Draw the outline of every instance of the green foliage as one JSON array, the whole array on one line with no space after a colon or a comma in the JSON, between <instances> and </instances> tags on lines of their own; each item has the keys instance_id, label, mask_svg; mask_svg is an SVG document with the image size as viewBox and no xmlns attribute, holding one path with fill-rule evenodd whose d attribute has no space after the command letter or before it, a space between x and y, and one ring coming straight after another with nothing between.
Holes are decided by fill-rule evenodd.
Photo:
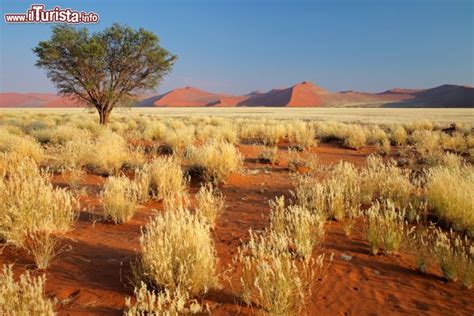
<instances>
[{"instance_id":1,"label":"green foliage","mask_svg":"<svg viewBox=\"0 0 474 316\"><path fill-rule=\"evenodd\" d=\"M132 100L133 94L140 91L156 88L163 76L170 72L177 57L170 53L159 45L159 38L154 34L141 28L137 30L114 23L112 26L100 32L90 34L86 28L77 28L62 25L53 27L51 40L41 42L33 50L38 58L36 66L46 69L48 78L54 83L61 94L70 96L97 109L100 116L100 123L105 125L111 111L116 105L125 103Z\"/></svg>"}]
</instances>

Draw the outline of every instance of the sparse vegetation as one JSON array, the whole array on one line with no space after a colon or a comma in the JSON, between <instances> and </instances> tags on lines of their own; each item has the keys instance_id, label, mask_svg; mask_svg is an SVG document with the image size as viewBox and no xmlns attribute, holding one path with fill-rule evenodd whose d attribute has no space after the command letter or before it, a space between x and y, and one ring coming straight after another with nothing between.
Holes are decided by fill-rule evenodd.
<instances>
[{"instance_id":1,"label":"sparse vegetation","mask_svg":"<svg viewBox=\"0 0 474 316\"><path fill-rule=\"evenodd\" d=\"M33 277L28 271L21 275L18 281L15 281L11 265L4 265L0 275L0 314L5 315L54 315L54 307L53 302L47 299L44 294L44 290L45 276Z\"/></svg>"},{"instance_id":2,"label":"sparse vegetation","mask_svg":"<svg viewBox=\"0 0 474 316\"><path fill-rule=\"evenodd\" d=\"M101 199L104 207L104 215L106 219L108 219L117 224L128 222L132 217L136 210L138 205L138 197L140 189L137 183L128 179L129 178L123 176L121 177L109 177L104 184L104 189L101 195Z\"/></svg>"},{"instance_id":3,"label":"sparse vegetation","mask_svg":"<svg viewBox=\"0 0 474 316\"><path fill-rule=\"evenodd\" d=\"M154 219L149 222L142 233L140 242L143 253L140 262L144 280L162 289L166 289L172 292L179 290L188 292L191 296L206 292L211 288L217 285L216 270L216 256L209 230L209 225L199 217L191 214L186 209L167 209L164 213L156 215Z\"/></svg>"},{"instance_id":4,"label":"sparse vegetation","mask_svg":"<svg viewBox=\"0 0 474 316\"><path fill-rule=\"evenodd\" d=\"M231 144L224 142L221 143L217 142L211 142L199 147L192 146L187 149L186 157L189 162L191 169L203 175L206 180L216 184L226 180L227 176L232 172L235 172L239 170L242 164L242 157L238 150Z\"/></svg>"}]
</instances>

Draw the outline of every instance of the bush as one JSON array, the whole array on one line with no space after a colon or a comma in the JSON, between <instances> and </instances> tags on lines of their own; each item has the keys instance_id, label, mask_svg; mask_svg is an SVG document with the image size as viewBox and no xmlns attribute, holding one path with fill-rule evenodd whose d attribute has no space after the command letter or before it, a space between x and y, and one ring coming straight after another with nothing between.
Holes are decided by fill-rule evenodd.
<instances>
[{"instance_id":1,"label":"bush","mask_svg":"<svg viewBox=\"0 0 474 316\"><path fill-rule=\"evenodd\" d=\"M44 290L45 276L36 277L32 277L28 271L20 276L20 280L16 282L13 277L12 265L4 265L0 277L0 315L54 315L54 304L44 296Z\"/></svg>"},{"instance_id":2,"label":"bush","mask_svg":"<svg viewBox=\"0 0 474 316\"><path fill-rule=\"evenodd\" d=\"M210 142L200 147L189 147L186 155L190 165L191 169L202 172L205 179L214 183L215 184L224 181L231 172L235 172L239 170L242 164L242 157L238 150L231 144L223 142L224 143L214 142Z\"/></svg>"},{"instance_id":3,"label":"bush","mask_svg":"<svg viewBox=\"0 0 474 316\"><path fill-rule=\"evenodd\" d=\"M186 209L167 209L164 214L158 214L145 228L140 239L141 248L143 252L140 263L145 279L159 288L173 292L179 289L193 295L204 293L217 284L216 271L216 256L212 239L209 230L209 225L196 216L191 214Z\"/></svg>"},{"instance_id":4,"label":"bush","mask_svg":"<svg viewBox=\"0 0 474 316\"><path fill-rule=\"evenodd\" d=\"M206 184L201 187L199 191L196 195L196 203L197 201L196 209L196 213L206 219L211 226L213 226L218 218L224 210L225 206L225 199L222 193L216 191L216 189L210 184Z\"/></svg>"},{"instance_id":5,"label":"bush","mask_svg":"<svg viewBox=\"0 0 474 316\"><path fill-rule=\"evenodd\" d=\"M138 195L140 191L138 185L124 176L119 177L108 177L104 185L104 189L101 195L101 200L104 207L104 216L117 224L128 222L134 214L138 205Z\"/></svg>"}]
</instances>

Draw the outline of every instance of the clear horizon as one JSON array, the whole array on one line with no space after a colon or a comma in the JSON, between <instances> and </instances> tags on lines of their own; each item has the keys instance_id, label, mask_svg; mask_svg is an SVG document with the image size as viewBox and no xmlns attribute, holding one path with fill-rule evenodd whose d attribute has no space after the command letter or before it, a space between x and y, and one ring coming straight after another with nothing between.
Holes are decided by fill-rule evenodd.
<instances>
[{"instance_id":1,"label":"clear horizon","mask_svg":"<svg viewBox=\"0 0 474 316\"><path fill-rule=\"evenodd\" d=\"M393 88L430 88L444 84L474 85L474 60L474 3L469 0L446 1L434 0L398 1L386 0L342 1L237 1L136 1L132 3L121 0L111 5L105 1L90 2L70 1L42 1L48 9L58 6L83 11L93 11L100 15L99 24L83 25L93 31L98 31L116 22L152 31L160 37L162 46L178 56L173 72L166 77L156 92L160 94L175 88L191 86L207 91L231 94L244 94L256 90L266 91L271 89L288 87L302 81L309 81L332 92L346 90L378 92ZM34 67L35 59L32 49L39 41L49 39L52 25L36 24L6 24L3 18L4 13L24 13L33 2L0 0L2 17L0 33L1 52L0 69L0 92L37 92L56 93L55 89L42 70Z\"/></svg>"}]
</instances>

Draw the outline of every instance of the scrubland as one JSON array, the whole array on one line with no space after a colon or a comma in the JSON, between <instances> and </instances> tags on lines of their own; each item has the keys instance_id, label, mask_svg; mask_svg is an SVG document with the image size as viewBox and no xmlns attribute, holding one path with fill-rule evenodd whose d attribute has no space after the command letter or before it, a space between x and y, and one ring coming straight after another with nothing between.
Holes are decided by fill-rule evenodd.
<instances>
[{"instance_id":1,"label":"scrubland","mask_svg":"<svg viewBox=\"0 0 474 316\"><path fill-rule=\"evenodd\" d=\"M367 109L358 119L344 121L310 117L283 118L276 116L255 115L257 109L242 109L240 115L226 116L196 114L159 116L153 110L116 112L107 127L99 126L92 116L84 112L0 111L0 237L1 243L0 312L17 314L94 313L137 315L154 314L294 314L377 313L473 313L474 245L474 137L472 124L457 117L450 118L433 111L403 112L403 117L389 118L393 110L377 122L365 118L377 114ZM344 109L352 116L357 117L357 110Z\"/></svg>"}]
</instances>

